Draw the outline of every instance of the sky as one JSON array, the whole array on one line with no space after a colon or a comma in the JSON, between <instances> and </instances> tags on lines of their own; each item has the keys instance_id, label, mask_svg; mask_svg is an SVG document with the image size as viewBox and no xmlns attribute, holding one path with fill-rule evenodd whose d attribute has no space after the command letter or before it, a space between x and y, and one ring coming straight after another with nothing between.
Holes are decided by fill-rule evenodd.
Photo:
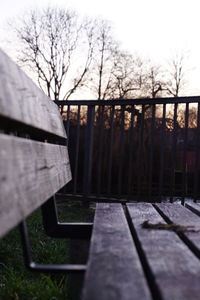
<instances>
[{"instance_id":1,"label":"sky","mask_svg":"<svg viewBox=\"0 0 200 300\"><path fill-rule=\"evenodd\" d=\"M188 85L187 90L187 95L200 95L200 40L199 36L200 24L200 19L199 15L200 7L200 0L125 0L121 1L111 0L51 0L1 0L0 9L0 42L6 37L6 23L8 19L12 21L12 18L22 15L26 10L37 7L41 8L49 5L53 5L75 9L79 14L96 17L100 16L112 22L116 39L121 43L121 47L127 50L131 53L137 53L145 58L149 58L164 64L177 52L185 53L187 58L186 65Z\"/></svg>"}]
</instances>

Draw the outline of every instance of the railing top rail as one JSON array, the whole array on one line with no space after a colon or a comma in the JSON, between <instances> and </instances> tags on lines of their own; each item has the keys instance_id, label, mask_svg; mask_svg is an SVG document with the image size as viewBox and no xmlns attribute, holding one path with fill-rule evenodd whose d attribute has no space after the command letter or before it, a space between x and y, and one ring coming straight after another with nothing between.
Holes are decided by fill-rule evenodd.
<instances>
[{"instance_id":1,"label":"railing top rail","mask_svg":"<svg viewBox=\"0 0 200 300\"><path fill-rule=\"evenodd\" d=\"M80 105L93 106L97 105L98 106L105 106L130 105L134 105L163 104L185 103L196 103L200 102L200 96L189 96L187 97L175 97L155 98L150 98L130 99L126 99L106 100L59 100L53 101L58 105L62 105L60 106L69 105L75 105L79 106Z\"/></svg>"}]
</instances>

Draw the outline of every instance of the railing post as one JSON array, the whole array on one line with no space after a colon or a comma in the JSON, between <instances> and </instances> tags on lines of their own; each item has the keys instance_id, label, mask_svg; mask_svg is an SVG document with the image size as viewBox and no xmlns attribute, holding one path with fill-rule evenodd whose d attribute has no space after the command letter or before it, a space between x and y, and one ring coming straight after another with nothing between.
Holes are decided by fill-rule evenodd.
<instances>
[{"instance_id":1,"label":"railing post","mask_svg":"<svg viewBox=\"0 0 200 300\"><path fill-rule=\"evenodd\" d=\"M148 197L149 201L152 201L152 197L153 183L153 174L152 174L154 170L153 163L155 158L153 157L155 156L154 154L155 144L154 146L155 141L154 140L155 122L155 118L156 108L155 104L152 104L151 108L152 114L152 118L150 127L149 142L149 148L150 152L149 157L149 162L148 173L149 171L148 178Z\"/></svg>"},{"instance_id":2,"label":"railing post","mask_svg":"<svg viewBox=\"0 0 200 300\"><path fill-rule=\"evenodd\" d=\"M77 117L77 121L76 138L75 154L74 171L74 176L73 180L74 182L73 189L73 193L75 194L77 193L78 177L78 172L79 158L79 154L80 148L79 150L80 144L80 126L81 126L80 122L81 106L81 105L78 106Z\"/></svg>"},{"instance_id":3,"label":"railing post","mask_svg":"<svg viewBox=\"0 0 200 300\"><path fill-rule=\"evenodd\" d=\"M176 164L177 142L177 125L178 127L177 120L177 115L178 103L175 103L174 106L173 127L173 137L171 149L171 170L170 187L170 201L172 204L175 194L175 170Z\"/></svg>"},{"instance_id":4,"label":"railing post","mask_svg":"<svg viewBox=\"0 0 200 300\"><path fill-rule=\"evenodd\" d=\"M188 190L188 184L187 179L188 181L187 166L187 160L188 142L188 131L189 107L189 103L186 103L185 115L185 119L184 140L184 145L183 162L183 167L182 184L181 189L182 193L181 202L184 206L185 198L187 196Z\"/></svg>"},{"instance_id":5,"label":"railing post","mask_svg":"<svg viewBox=\"0 0 200 300\"><path fill-rule=\"evenodd\" d=\"M85 148L84 165L84 169L83 188L83 192L86 199L89 195L91 191L91 185L92 165L93 145L93 135L94 123L94 119L95 105L90 105L92 106L88 106L87 115L87 122L85 136Z\"/></svg>"},{"instance_id":6,"label":"railing post","mask_svg":"<svg viewBox=\"0 0 200 300\"><path fill-rule=\"evenodd\" d=\"M137 183L133 182L133 178L134 160L133 161L135 153L134 137L135 132L134 127L135 112L136 112L134 104L132 107L131 105L131 115L129 133L129 138L128 143L129 147L128 160L128 170L127 191L127 195L128 199L132 197L131 196L133 197L134 190L134 186Z\"/></svg>"},{"instance_id":7,"label":"railing post","mask_svg":"<svg viewBox=\"0 0 200 300\"><path fill-rule=\"evenodd\" d=\"M111 116L110 125L109 143L108 148L108 175L107 188L107 192L109 196L111 193L111 182L112 176L113 154L113 138L114 130L115 112L115 106L112 106Z\"/></svg>"},{"instance_id":8,"label":"railing post","mask_svg":"<svg viewBox=\"0 0 200 300\"><path fill-rule=\"evenodd\" d=\"M104 110L105 106L99 106L98 109L98 128L98 142L99 140L98 147L98 156L97 173L97 196L100 196L101 192L102 178L102 166L103 154L104 148L103 150L104 136L105 132L104 131Z\"/></svg>"},{"instance_id":9,"label":"railing post","mask_svg":"<svg viewBox=\"0 0 200 300\"><path fill-rule=\"evenodd\" d=\"M137 199L140 200L141 200L142 184L142 172L144 172L144 167L142 157L144 153L144 144L143 146L144 140L144 120L145 110L145 106L146 105L142 104L142 109L138 122L138 127L139 125L138 132L138 140L139 138L138 144L138 148L137 152L138 152L137 156L138 172L137 189Z\"/></svg>"},{"instance_id":10,"label":"railing post","mask_svg":"<svg viewBox=\"0 0 200 300\"><path fill-rule=\"evenodd\" d=\"M118 180L118 193L120 199L120 197L122 192L123 184L122 180L123 176L123 172L124 156L124 131L125 113L125 106L121 105L120 110L121 108L121 115L120 126L119 131L120 129L119 146L119 163Z\"/></svg>"},{"instance_id":11,"label":"railing post","mask_svg":"<svg viewBox=\"0 0 200 300\"><path fill-rule=\"evenodd\" d=\"M162 122L161 128L160 143L160 164L159 181L158 194L159 198L159 202L162 202L162 197L164 196L165 190L163 185L164 183L164 164L166 164L166 162L164 160L164 156L166 152L165 147L166 147L166 143L165 139L166 137L166 132L167 128L166 127L166 104L163 104Z\"/></svg>"},{"instance_id":12,"label":"railing post","mask_svg":"<svg viewBox=\"0 0 200 300\"><path fill-rule=\"evenodd\" d=\"M196 167L194 171L194 191L193 198L194 196L194 200L196 203L199 197L199 165L200 157L199 159L200 152L199 154L200 144L200 103L198 103L197 112L197 124L195 142L195 165Z\"/></svg>"}]
</instances>

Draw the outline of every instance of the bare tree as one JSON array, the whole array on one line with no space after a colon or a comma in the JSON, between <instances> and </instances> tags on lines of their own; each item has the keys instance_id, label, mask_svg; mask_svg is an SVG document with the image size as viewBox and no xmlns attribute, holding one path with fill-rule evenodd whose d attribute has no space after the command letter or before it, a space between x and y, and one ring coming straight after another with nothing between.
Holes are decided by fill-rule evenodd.
<instances>
[{"instance_id":1,"label":"bare tree","mask_svg":"<svg viewBox=\"0 0 200 300\"><path fill-rule=\"evenodd\" d=\"M96 45L94 58L92 71L91 76L92 74L91 82L91 86L95 93L98 100L108 99L110 95L110 91L112 88L112 73L114 66L114 59L117 52L118 46L112 35L112 30L111 26L108 21L102 20L96 20Z\"/></svg>"},{"instance_id":2,"label":"bare tree","mask_svg":"<svg viewBox=\"0 0 200 300\"><path fill-rule=\"evenodd\" d=\"M169 67L168 78L169 76L168 86L167 90L169 94L175 96L173 97L178 97L180 92L184 86L185 82L184 80L185 74L185 69L184 65L185 61L185 55L183 54L179 54L177 53L172 59L170 63L169 62Z\"/></svg>"},{"instance_id":3,"label":"bare tree","mask_svg":"<svg viewBox=\"0 0 200 300\"><path fill-rule=\"evenodd\" d=\"M142 83L141 96L147 96L145 97L155 98L159 96L162 96L163 91L166 91L166 82L164 79L164 73L160 65L153 64L153 63L149 61L143 64L147 65L146 66L146 68L143 72Z\"/></svg>"},{"instance_id":4,"label":"bare tree","mask_svg":"<svg viewBox=\"0 0 200 300\"><path fill-rule=\"evenodd\" d=\"M140 58L139 57L135 57L135 58L130 54L126 52L118 50L115 57L114 66L112 72L113 77L112 80L112 98L118 98L122 99L129 98L134 98L135 96L135 92L139 90L140 90L142 81L142 62Z\"/></svg>"},{"instance_id":5,"label":"bare tree","mask_svg":"<svg viewBox=\"0 0 200 300\"><path fill-rule=\"evenodd\" d=\"M138 57L134 58L132 55L125 51L121 50L117 42L113 37L111 24L104 20L96 20L96 40L95 57L94 55L91 83L92 89L93 89L98 100L109 99L124 98L133 97L135 91L140 89L141 81L141 68L142 62Z\"/></svg>"},{"instance_id":6,"label":"bare tree","mask_svg":"<svg viewBox=\"0 0 200 300\"><path fill-rule=\"evenodd\" d=\"M77 16L73 11L57 8L47 8L42 11L31 11L15 28L18 39L21 43L19 60L34 71L36 71L39 85L52 99L63 99L67 100L76 90L84 84L84 80L92 60L94 43L93 42L93 34L94 28L89 21L79 24ZM82 51L81 69L77 64L75 58L81 55L78 51L83 40L83 34L87 45L84 45L84 52ZM75 69L77 70L75 74L73 73Z\"/></svg>"},{"instance_id":7,"label":"bare tree","mask_svg":"<svg viewBox=\"0 0 200 300\"><path fill-rule=\"evenodd\" d=\"M175 56L170 64L170 71L164 73L161 67L148 62L142 61L139 57L135 57L125 51L121 51L118 44L113 37L111 24L107 21L103 20L83 20L81 22L74 11L50 7L41 11L35 10L27 14L18 24L14 26L18 39L21 43L19 60L22 64L27 66L36 73L39 86L46 92L48 96L56 100L61 99L68 100L79 89L85 86L94 91L95 95L98 100L119 98L149 97L154 98L165 95L172 95L177 97L184 84L183 77L184 77L183 66L184 56Z\"/></svg>"}]
</instances>

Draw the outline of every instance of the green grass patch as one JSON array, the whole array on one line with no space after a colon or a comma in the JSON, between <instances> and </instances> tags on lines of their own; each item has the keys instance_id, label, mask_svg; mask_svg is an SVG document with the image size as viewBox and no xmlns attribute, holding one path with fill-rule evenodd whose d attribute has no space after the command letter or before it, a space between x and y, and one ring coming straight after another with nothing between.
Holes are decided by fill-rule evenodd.
<instances>
[{"instance_id":1,"label":"green grass patch","mask_svg":"<svg viewBox=\"0 0 200 300\"><path fill-rule=\"evenodd\" d=\"M29 299L36 300L50 300L69 299L68 294L68 289L66 284L67 276L66 274L60 274L56 273L52 274L46 274L31 272L25 268L24 264L19 232L17 227L1 240L0 249L0 299L5 300L13 299L18 300L25 300ZM33 260L39 263L50 264L58 263L57 264L69 263L69 251L70 241L66 239L54 239L47 236L43 230L41 215L40 211L35 211L27 220L29 233L31 244L31 248L33 251ZM91 220L93 214L91 210L78 203L59 203L58 206L59 220L65 222L82 222Z\"/></svg>"}]
</instances>

